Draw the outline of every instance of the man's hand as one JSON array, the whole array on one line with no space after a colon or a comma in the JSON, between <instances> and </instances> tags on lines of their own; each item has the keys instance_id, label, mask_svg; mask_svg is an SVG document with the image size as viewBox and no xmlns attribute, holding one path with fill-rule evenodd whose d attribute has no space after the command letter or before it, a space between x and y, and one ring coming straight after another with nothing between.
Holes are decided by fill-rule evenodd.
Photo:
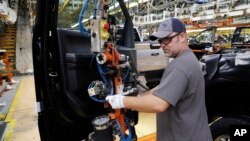
<instances>
[{"instance_id":1,"label":"man's hand","mask_svg":"<svg viewBox=\"0 0 250 141\"><path fill-rule=\"evenodd\" d=\"M106 99L110 104L112 108L113 109L117 109L124 108L124 106L123 102L124 96L120 94L116 94L118 95L107 96Z\"/></svg>"}]
</instances>

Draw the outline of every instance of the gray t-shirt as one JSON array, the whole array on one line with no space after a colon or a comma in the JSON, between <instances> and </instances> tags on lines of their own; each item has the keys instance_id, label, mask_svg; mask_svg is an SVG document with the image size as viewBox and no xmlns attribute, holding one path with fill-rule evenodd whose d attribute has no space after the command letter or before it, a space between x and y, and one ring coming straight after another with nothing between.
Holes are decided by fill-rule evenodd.
<instances>
[{"instance_id":1,"label":"gray t-shirt","mask_svg":"<svg viewBox=\"0 0 250 141\"><path fill-rule=\"evenodd\" d=\"M170 62L165 70L162 78L158 88L153 94L157 96L166 101L171 105L165 112L157 113L157 141L212 141L212 136L208 124L207 113L205 105L205 89L204 78L202 74L201 68L196 57L190 49L187 49L180 54L177 58Z\"/></svg>"}]
</instances>

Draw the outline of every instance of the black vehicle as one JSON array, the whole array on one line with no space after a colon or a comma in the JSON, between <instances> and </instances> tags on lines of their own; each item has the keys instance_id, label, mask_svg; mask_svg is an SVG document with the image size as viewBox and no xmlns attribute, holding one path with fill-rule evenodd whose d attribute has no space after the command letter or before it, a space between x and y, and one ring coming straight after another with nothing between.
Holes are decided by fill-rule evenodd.
<instances>
[{"instance_id":1,"label":"black vehicle","mask_svg":"<svg viewBox=\"0 0 250 141\"><path fill-rule=\"evenodd\" d=\"M250 27L237 27L234 33L232 44L232 48L228 49L224 49L220 51L220 53L209 55L205 55L199 60L206 64L205 74L206 94L206 105L208 113L210 126L214 140L226 140L230 139L229 132L230 134L230 127L233 125L250 125L250 104L248 100L249 89L250 83L250 50L246 47L250 46L248 42L241 42L248 40L242 37L249 37L250 33Z\"/></svg>"},{"instance_id":2,"label":"black vehicle","mask_svg":"<svg viewBox=\"0 0 250 141\"><path fill-rule=\"evenodd\" d=\"M104 108L103 103L99 103L92 100L88 93L88 89L91 88L92 81L103 79L99 71L95 54L91 50L91 37L83 37L79 31L57 28L58 8L59 0L37 0L36 22L33 33L33 56L36 94L36 100L39 105L38 122L41 140L45 141L66 140L78 141L91 138L93 131L97 130L92 123L96 117L101 117L105 122L106 118L104 115L110 112L110 108ZM235 60L241 51L248 52L236 49L232 49L215 55L205 56L200 60L206 63L206 102L209 119L214 139L228 138L229 128L230 124L249 124L250 106L247 97L247 93L250 83L250 68L248 64L243 64L235 65ZM139 83L136 78L138 74L136 67L137 60L134 45L133 25L123 0L118 0L123 13L126 18L122 40L118 49L119 52L129 56L129 62L131 66L131 71L129 74L129 79L125 84L126 88L131 89L136 89ZM136 111L125 112L129 120L135 125L138 121L138 116ZM161 72L152 70L150 80L156 83L160 80ZM133 132L133 125L130 130L133 134L132 139L136 140L136 133ZM105 128L105 135L110 135L110 128ZM112 122L111 126L105 124L101 127L111 127L117 129ZM103 98L110 89L103 93L99 98ZM118 71L110 69L110 74ZM102 56L99 56L100 61L104 60ZM106 90L101 84L98 90L102 88ZM94 135L104 132L94 132ZM134 91L133 95L137 95L137 91ZM107 136L112 140L113 136Z\"/></svg>"},{"instance_id":3,"label":"black vehicle","mask_svg":"<svg viewBox=\"0 0 250 141\"><path fill-rule=\"evenodd\" d=\"M241 49L250 48L250 34L249 36L250 27L237 27L234 33L234 34L231 45L232 45L232 49L233 48Z\"/></svg>"},{"instance_id":4,"label":"black vehicle","mask_svg":"<svg viewBox=\"0 0 250 141\"><path fill-rule=\"evenodd\" d=\"M59 0L37 0L36 22L33 33L33 52L34 70L36 94L36 100L39 105L38 122L41 140L51 141L60 140L70 140L74 141L83 140L112 140L114 134L127 140L135 140L137 139L134 127L138 121L138 113L135 111L121 109L113 111L110 106L104 103L105 97L109 94L113 94L119 91L132 95L137 95L138 91L137 85L147 88L136 79L138 77L136 52L134 40L134 31L132 22L123 0L118 0L120 7L125 18L124 27L121 39L117 48L113 48L113 40L116 38L111 35L102 45L104 52L100 53L93 51L93 45L97 48L100 42L102 42L106 36L103 36L106 31L99 32L100 22L94 18L93 19L90 36L83 36L82 32L74 30L58 28L57 24ZM100 18L100 21L105 20L111 25L109 26L105 22L101 27L115 27L115 22L109 14L106 18ZM153 81L159 82L163 68L156 73ZM102 12L106 12L107 5L104 4ZM112 61L103 62L111 57ZM125 129L129 130L129 134L125 133ZM114 31L112 28L108 32ZM101 124L100 121L106 121Z\"/></svg>"}]
</instances>

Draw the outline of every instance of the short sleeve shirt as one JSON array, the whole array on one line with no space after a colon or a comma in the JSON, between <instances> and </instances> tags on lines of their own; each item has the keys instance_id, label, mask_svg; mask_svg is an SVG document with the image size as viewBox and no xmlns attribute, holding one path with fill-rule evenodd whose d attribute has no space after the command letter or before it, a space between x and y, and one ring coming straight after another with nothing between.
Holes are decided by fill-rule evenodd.
<instances>
[{"instance_id":1,"label":"short sleeve shirt","mask_svg":"<svg viewBox=\"0 0 250 141\"><path fill-rule=\"evenodd\" d=\"M162 78L158 88L153 94L157 96L169 103L170 107L166 111L157 113L157 141L212 141L212 136L208 124L207 113L205 105L205 89L204 78L202 74L201 68L197 59L191 49L186 49L188 50L183 51L179 56L169 63L165 70Z\"/></svg>"}]
</instances>

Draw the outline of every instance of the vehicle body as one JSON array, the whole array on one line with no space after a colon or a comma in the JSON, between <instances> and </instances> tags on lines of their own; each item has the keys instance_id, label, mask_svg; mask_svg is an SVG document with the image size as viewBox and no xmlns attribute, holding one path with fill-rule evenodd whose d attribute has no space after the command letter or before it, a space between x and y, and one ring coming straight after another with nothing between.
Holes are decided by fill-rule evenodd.
<instances>
[{"instance_id":1,"label":"vehicle body","mask_svg":"<svg viewBox=\"0 0 250 141\"><path fill-rule=\"evenodd\" d=\"M142 76L144 76L147 82L146 81L146 85L150 88L152 88L158 84L160 80L162 74L164 70L168 63L169 58L165 57L163 50L160 48L160 44L157 42L147 41L143 41L143 39L140 33L138 28L134 27L134 32L135 40L134 44L136 52L136 63L137 73ZM118 37L122 37L121 34L122 32L123 34L123 28L118 28L117 33ZM119 40L123 40L122 38L118 38L118 44L118 46L120 41Z\"/></svg>"},{"instance_id":2,"label":"vehicle body","mask_svg":"<svg viewBox=\"0 0 250 141\"><path fill-rule=\"evenodd\" d=\"M37 0L37 16L33 34L33 53L34 71L38 117L38 121L40 136L42 141L67 140L71 140L76 141L86 139L94 129L92 123L94 118L109 112L103 105L92 100L88 95L88 87L90 82L94 80L101 80L101 76L96 65L95 55L91 51L91 39L82 36L79 31L57 28L57 22L58 0ZM247 97L247 93L250 82L250 70L248 65L239 66L234 66L237 49L231 50L208 56L202 59L206 65L206 73L205 77L206 83L206 104L212 132L214 139L221 135L228 135L228 127L232 124L248 124L250 106ZM130 58L129 59L135 75L144 75L148 83L149 88L155 86L159 81L163 71L162 63L158 64L151 68L147 65L152 65L141 61L145 59L153 60L156 57L161 60L166 58L159 58L165 55L160 53L159 43L134 43L134 36L133 25L128 18L125 23L123 35L118 50L119 53L127 54ZM131 114L135 120L135 124L139 121L136 112ZM126 8L123 8L123 13L128 17ZM125 7L122 1L118 1L121 7ZM130 85L136 85L140 82L135 81Z\"/></svg>"},{"instance_id":3,"label":"vehicle body","mask_svg":"<svg viewBox=\"0 0 250 141\"><path fill-rule=\"evenodd\" d=\"M169 58L165 57L163 50L160 48L160 44L157 42L147 41L143 41L143 39L139 32L138 28L134 27L134 32L135 40L134 44L136 52L136 59L137 65L136 63L137 73L140 74L142 76L144 76L147 82L146 83L147 86L151 88L152 88L158 84L160 80L162 74L164 70L167 65L168 61ZM120 37L121 37L121 33L123 33L123 28L118 28L117 32L117 36ZM119 40L123 40L122 38L118 38L118 44L118 46L120 41Z\"/></svg>"},{"instance_id":4,"label":"vehicle body","mask_svg":"<svg viewBox=\"0 0 250 141\"><path fill-rule=\"evenodd\" d=\"M97 43L92 41L92 37L84 37L79 31L67 29L58 29L57 26L58 0L37 0L37 8L36 23L34 27L33 42L34 75L35 79L36 96L38 111L38 123L41 140L51 141L58 140L71 140L75 141L80 140L87 139L94 130L93 124L92 123L95 118L113 112L110 108L104 107L103 103L99 103L90 98L89 90L93 81L104 79L97 64L99 64L98 59L102 58L101 56L97 57L95 53L92 52L92 46L90 45ZM122 0L117 0L126 18L124 25L124 31L122 34L122 39L116 47L118 52L130 57L125 61L129 61L131 69L131 74L129 71L129 80L124 83L124 88L131 87L135 89L139 83L143 88L147 88L137 80L138 75L144 75L149 82L149 86L153 87L157 82L158 84L165 66L158 69L149 70L151 73L155 71L154 76L148 75L147 71L137 66L140 62L140 58L146 57L145 55L145 50L151 49L150 44L144 45L142 46L134 43L134 36L133 25L129 16L125 5ZM158 46L150 51L146 52L146 55L155 61L154 57L164 56ZM133 125L136 125L138 121L138 115L136 111L125 110L125 112L131 123L131 119L133 119ZM93 28L95 28L95 22L93 22ZM133 138L136 138L136 134L134 134ZM141 49L136 49L137 47Z\"/></svg>"},{"instance_id":5,"label":"vehicle body","mask_svg":"<svg viewBox=\"0 0 250 141\"><path fill-rule=\"evenodd\" d=\"M250 125L250 104L248 100L249 89L250 81L250 50L246 47L250 47L248 42L242 42L242 37L250 37L250 27L238 27L235 31L232 42L232 49L222 49L219 53L210 55L205 55L199 60L206 64L206 73L205 77L206 91L206 105L209 118L210 127L212 132L213 138L217 140L226 140L230 139L229 132L232 125Z\"/></svg>"},{"instance_id":6,"label":"vehicle body","mask_svg":"<svg viewBox=\"0 0 250 141\"><path fill-rule=\"evenodd\" d=\"M249 32L250 28L248 27L237 27L235 30L231 45L232 45L232 48L236 48L241 49L242 47L242 49L246 48L250 48L250 39Z\"/></svg>"},{"instance_id":7,"label":"vehicle body","mask_svg":"<svg viewBox=\"0 0 250 141\"><path fill-rule=\"evenodd\" d=\"M229 41L222 36L218 35L217 32L217 27L213 26L202 31L193 37L189 39L189 46L193 51L198 59L200 59L203 55L208 54L216 53L217 52L224 48L225 48L229 45L226 45L231 41Z\"/></svg>"}]
</instances>

